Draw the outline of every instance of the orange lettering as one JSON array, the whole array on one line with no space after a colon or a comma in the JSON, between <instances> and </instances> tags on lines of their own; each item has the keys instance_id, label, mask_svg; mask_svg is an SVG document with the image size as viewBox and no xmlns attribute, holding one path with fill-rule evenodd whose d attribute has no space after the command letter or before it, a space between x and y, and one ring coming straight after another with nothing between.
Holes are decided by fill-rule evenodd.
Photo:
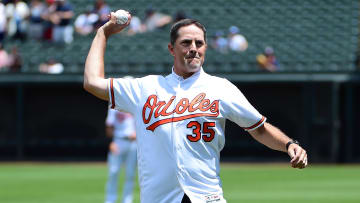
<instances>
[{"instance_id":1,"label":"orange lettering","mask_svg":"<svg viewBox=\"0 0 360 203\"><path fill-rule=\"evenodd\" d=\"M145 104L144 105L142 113L143 121L145 124L149 123L149 122L151 119L154 109L156 105L157 100L157 96L155 95L150 95L147 100ZM150 108L150 112L147 118L145 116L147 115L145 115L147 107L148 108ZM150 105L151 101L153 101L152 105L151 103Z\"/></svg>"},{"instance_id":2,"label":"orange lettering","mask_svg":"<svg viewBox=\"0 0 360 203\"><path fill-rule=\"evenodd\" d=\"M189 108L189 112L193 112L197 110L199 107L199 105L195 107L193 106L199 103L205 98L206 94L205 93L201 93L195 97L190 104Z\"/></svg>"},{"instance_id":3,"label":"orange lettering","mask_svg":"<svg viewBox=\"0 0 360 203\"><path fill-rule=\"evenodd\" d=\"M182 114L186 111L189 106L189 100L186 98L184 98L180 100L175 109L175 112L178 114ZM179 109L182 107L182 110Z\"/></svg>"},{"instance_id":4,"label":"orange lettering","mask_svg":"<svg viewBox=\"0 0 360 203\"><path fill-rule=\"evenodd\" d=\"M172 103L176 97L177 96L172 96L169 101L166 105L162 110L160 113L161 116L168 116L174 113L174 111L168 113L166 112L169 107Z\"/></svg>"},{"instance_id":5,"label":"orange lettering","mask_svg":"<svg viewBox=\"0 0 360 203\"><path fill-rule=\"evenodd\" d=\"M153 123L146 128L148 130L154 131L156 127L167 123L176 122L192 118L199 117L217 117L219 114L219 100L212 101L211 103L209 99L205 99L206 93L199 93L189 104L189 98L184 98L180 99L173 110L168 112L168 109L176 98L176 96L172 96L168 102L162 101L158 101L158 97L155 95L150 95L147 100L143 107L142 112L142 116L144 124L148 124L153 116L153 114L156 119L160 116L166 117L171 115L175 113L182 116L168 118L159 120ZM187 111L190 113L197 111L198 109L204 113L198 113L185 115L181 115ZM205 113L208 109L212 113Z\"/></svg>"}]
</instances>

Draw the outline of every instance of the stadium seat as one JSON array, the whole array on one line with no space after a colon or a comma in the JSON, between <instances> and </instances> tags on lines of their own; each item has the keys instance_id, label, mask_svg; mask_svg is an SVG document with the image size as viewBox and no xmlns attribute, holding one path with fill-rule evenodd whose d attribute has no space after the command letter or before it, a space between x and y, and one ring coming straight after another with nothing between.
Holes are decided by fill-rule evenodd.
<instances>
[{"instance_id":1,"label":"stadium seat","mask_svg":"<svg viewBox=\"0 0 360 203\"><path fill-rule=\"evenodd\" d=\"M216 31L221 30L227 34L229 26L235 25L239 27L241 33L248 39L249 47L247 51L239 56L235 54L220 54L213 50L209 49L205 65L209 66L207 70L214 73L248 72L256 72L256 55L262 53L266 46L272 46L281 65L281 71L293 71L297 72L308 71L355 71L353 63L357 49L358 39L359 3L351 0L331 0L327 1L299 0L292 1L282 0L275 1L271 0L256 1L246 0L209 1L205 0L194 1L190 0L176 1L169 1L155 0L150 3L146 1L139 1L125 0L120 3L127 9L136 11L136 15L144 20L146 8L151 7L170 15L174 15L176 11L183 10L189 16L199 20L206 26L209 40L215 35ZM126 71L133 73L162 73L167 72L172 60L167 50L167 44L169 40L169 25L165 28L149 33L144 33L131 36L118 35L111 39L106 52L106 58L107 71L112 72L126 73ZM73 43L65 46L58 46L31 40L21 43L7 40L7 49L14 43L20 48L24 63L23 72L38 72L38 65L50 57L54 57L65 65L65 73L77 73L82 74L85 60L94 34L86 37L75 34ZM88 5L88 1L72 1L77 16ZM121 6L117 0L107 0L113 11ZM188 5L193 5L190 9Z\"/></svg>"}]
</instances>

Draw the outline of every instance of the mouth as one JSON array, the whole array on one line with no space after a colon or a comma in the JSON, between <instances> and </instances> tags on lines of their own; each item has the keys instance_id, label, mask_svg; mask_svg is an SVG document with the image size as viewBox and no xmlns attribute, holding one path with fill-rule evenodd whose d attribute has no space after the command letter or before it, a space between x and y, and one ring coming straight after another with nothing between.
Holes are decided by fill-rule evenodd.
<instances>
[{"instance_id":1,"label":"mouth","mask_svg":"<svg viewBox=\"0 0 360 203\"><path fill-rule=\"evenodd\" d=\"M185 57L185 59L200 59L200 57L198 56L187 56L189 57Z\"/></svg>"}]
</instances>

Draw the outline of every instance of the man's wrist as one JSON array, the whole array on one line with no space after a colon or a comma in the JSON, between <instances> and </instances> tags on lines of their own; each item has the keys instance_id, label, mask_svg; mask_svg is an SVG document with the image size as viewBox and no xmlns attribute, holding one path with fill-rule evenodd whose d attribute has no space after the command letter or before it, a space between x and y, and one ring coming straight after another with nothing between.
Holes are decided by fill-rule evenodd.
<instances>
[{"instance_id":1,"label":"man's wrist","mask_svg":"<svg viewBox=\"0 0 360 203\"><path fill-rule=\"evenodd\" d=\"M107 40L110 36L111 35L107 34L106 28L104 28L104 25L102 26L99 28L98 27L97 34L98 35L102 36L105 38L106 42Z\"/></svg>"},{"instance_id":2,"label":"man's wrist","mask_svg":"<svg viewBox=\"0 0 360 203\"><path fill-rule=\"evenodd\" d=\"M291 144L295 144L299 145L299 142L296 140L289 140L291 141L287 142L286 147L287 152L288 150L288 149Z\"/></svg>"}]
</instances>

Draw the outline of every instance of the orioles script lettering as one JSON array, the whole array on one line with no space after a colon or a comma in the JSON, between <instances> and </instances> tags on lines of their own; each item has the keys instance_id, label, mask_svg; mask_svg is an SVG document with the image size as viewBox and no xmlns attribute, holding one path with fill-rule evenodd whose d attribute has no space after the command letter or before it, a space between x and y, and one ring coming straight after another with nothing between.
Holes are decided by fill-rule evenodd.
<instances>
[{"instance_id":1,"label":"orioles script lettering","mask_svg":"<svg viewBox=\"0 0 360 203\"><path fill-rule=\"evenodd\" d=\"M176 122L192 118L199 117L217 117L219 114L219 101L215 100L211 102L210 100L205 98L207 94L203 93L200 93L190 102L188 98L183 98L179 100L174 109L168 109L172 104L176 98L176 96L172 96L167 102L163 101L158 101L157 95L150 95L147 100L143 107L142 113L143 123L148 124L152 117L157 118L160 116L166 117L167 116L174 115L170 118L162 119L155 122L149 125L146 129L153 131L159 126L167 123ZM190 114L183 115L186 111Z\"/></svg>"}]
</instances>

